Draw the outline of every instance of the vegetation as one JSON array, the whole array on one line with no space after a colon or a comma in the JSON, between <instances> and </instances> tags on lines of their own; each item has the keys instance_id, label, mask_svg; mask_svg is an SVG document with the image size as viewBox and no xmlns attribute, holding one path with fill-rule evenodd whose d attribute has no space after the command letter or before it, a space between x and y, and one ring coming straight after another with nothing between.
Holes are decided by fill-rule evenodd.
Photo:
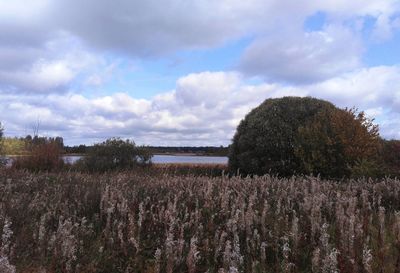
<instances>
[{"instance_id":1,"label":"vegetation","mask_svg":"<svg viewBox=\"0 0 400 273\"><path fill-rule=\"evenodd\" d=\"M27 143L24 138L19 138L15 137L13 138L7 137L3 139L3 149L4 154L9 155L23 155L28 153L28 150Z\"/></svg>"},{"instance_id":2,"label":"vegetation","mask_svg":"<svg viewBox=\"0 0 400 273\"><path fill-rule=\"evenodd\" d=\"M381 156L383 163L384 170L385 174L390 174L394 176L400 177L400 140L382 140L381 147Z\"/></svg>"},{"instance_id":3,"label":"vegetation","mask_svg":"<svg viewBox=\"0 0 400 273\"><path fill-rule=\"evenodd\" d=\"M227 165L223 164L187 164L183 163L175 164L165 163L167 164L155 164L151 166L151 169L146 169L146 173L154 175L164 174L181 176L184 175L200 176L215 177L219 177L227 174L228 170Z\"/></svg>"},{"instance_id":4,"label":"vegetation","mask_svg":"<svg viewBox=\"0 0 400 273\"><path fill-rule=\"evenodd\" d=\"M228 156L228 147L222 147L224 146L216 147L211 146L201 147L192 147L186 146L182 147L162 146L146 146L146 150L153 154L183 154L181 153L190 154L202 155L219 156ZM79 145L71 147L66 145L65 152L69 154L84 154L88 153L94 146Z\"/></svg>"},{"instance_id":5,"label":"vegetation","mask_svg":"<svg viewBox=\"0 0 400 273\"><path fill-rule=\"evenodd\" d=\"M12 269L14 265L18 272L237 272L337 272L345 273L370 272L400 272L400 185L399 180L389 179L374 181L365 179L348 181L341 183L310 177L294 177L287 179L280 179L268 176L251 178L229 177L222 176L214 178L186 176L137 174L132 172L109 173L101 175L72 173L48 174L32 174L0 169L0 232L3 231L0 256L3 266Z\"/></svg>"},{"instance_id":6,"label":"vegetation","mask_svg":"<svg viewBox=\"0 0 400 273\"><path fill-rule=\"evenodd\" d=\"M304 126L298 127L298 136L295 154L301 160L302 172L308 174L315 173L326 177L361 176L375 177L380 175L378 165L379 158L378 155L380 141L378 127L375 125L366 117L364 112L358 112L354 109L345 109L343 110L335 108L321 111L309 122Z\"/></svg>"},{"instance_id":7,"label":"vegetation","mask_svg":"<svg viewBox=\"0 0 400 273\"><path fill-rule=\"evenodd\" d=\"M146 147L154 154L176 154L185 153L189 154L217 156L227 156L228 154L228 147L219 146L219 147L208 146L200 147L195 147L187 146L179 147L157 146L148 146L150 147Z\"/></svg>"},{"instance_id":8,"label":"vegetation","mask_svg":"<svg viewBox=\"0 0 400 273\"><path fill-rule=\"evenodd\" d=\"M78 167L85 171L96 172L103 172L107 171L129 169L138 165L144 165L149 164L152 156L146 149L137 147L133 141L116 138L111 138L103 142L95 145L94 146L87 155L78 161Z\"/></svg>"},{"instance_id":9,"label":"vegetation","mask_svg":"<svg viewBox=\"0 0 400 273\"><path fill-rule=\"evenodd\" d=\"M9 155L29 155L33 147L39 145L45 144L51 142L53 142L57 144L63 152L64 146L62 137L41 137L36 134L33 138L30 134L25 137L7 137L3 138L3 142L4 154Z\"/></svg>"},{"instance_id":10,"label":"vegetation","mask_svg":"<svg viewBox=\"0 0 400 273\"><path fill-rule=\"evenodd\" d=\"M377 165L379 145L379 137L378 128L367 118L363 112L358 113L355 109L339 109L329 102L312 98L285 97L280 99L268 99L259 106L251 111L240 124L234 137L229 157L229 164L232 171L239 171L245 174L261 174L272 173L287 176L295 174L319 174L325 177L336 177L351 176L353 167L362 162L367 161L373 166Z\"/></svg>"},{"instance_id":11,"label":"vegetation","mask_svg":"<svg viewBox=\"0 0 400 273\"><path fill-rule=\"evenodd\" d=\"M3 156L4 154L3 137L3 133L4 129L0 121L0 166L1 166L5 164L5 160Z\"/></svg>"},{"instance_id":12,"label":"vegetation","mask_svg":"<svg viewBox=\"0 0 400 273\"><path fill-rule=\"evenodd\" d=\"M61 170L64 166L64 162L62 158L62 143L59 139L55 138L33 138L31 142L27 142L29 154L23 156L15 157L12 163L12 168L19 169L23 169L37 172L38 171L48 171Z\"/></svg>"},{"instance_id":13,"label":"vegetation","mask_svg":"<svg viewBox=\"0 0 400 273\"><path fill-rule=\"evenodd\" d=\"M92 146L87 146L83 144L79 145L73 146L65 146L65 152L68 154L84 154L88 153L88 152Z\"/></svg>"},{"instance_id":14,"label":"vegetation","mask_svg":"<svg viewBox=\"0 0 400 273\"><path fill-rule=\"evenodd\" d=\"M3 133L4 129L0 121L0 141L4 140L3 139Z\"/></svg>"}]
</instances>

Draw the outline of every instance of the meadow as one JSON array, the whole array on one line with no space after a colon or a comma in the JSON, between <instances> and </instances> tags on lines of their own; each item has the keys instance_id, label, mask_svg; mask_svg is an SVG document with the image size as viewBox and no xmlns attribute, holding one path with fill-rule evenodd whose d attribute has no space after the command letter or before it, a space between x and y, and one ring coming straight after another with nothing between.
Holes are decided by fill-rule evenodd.
<instances>
[{"instance_id":1,"label":"meadow","mask_svg":"<svg viewBox=\"0 0 400 273\"><path fill-rule=\"evenodd\" d=\"M149 272L210 272L342 272L400 272L400 181L396 179L328 181L315 177L305 177L279 178L270 176L250 177L207 176L176 173L167 168L155 173L130 171L100 174L85 174L77 172L35 173L6 169L0 170L0 228L2 232L0 254L0 271L5 273L12 272Z\"/></svg>"}]
</instances>

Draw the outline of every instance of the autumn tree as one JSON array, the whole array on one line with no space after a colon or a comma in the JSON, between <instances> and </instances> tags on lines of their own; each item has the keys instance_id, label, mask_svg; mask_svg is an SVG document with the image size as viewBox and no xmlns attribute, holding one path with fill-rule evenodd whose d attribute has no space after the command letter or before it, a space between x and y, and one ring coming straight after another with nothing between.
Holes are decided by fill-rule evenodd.
<instances>
[{"instance_id":1,"label":"autumn tree","mask_svg":"<svg viewBox=\"0 0 400 273\"><path fill-rule=\"evenodd\" d=\"M282 175L305 174L319 174L326 177L341 177L351 175L353 167L363 160L373 160L377 153L379 140L378 127L370 120L366 116L364 112L358 112L354 109L339 109L329 102L313 98L286 97L278 99L268 99L259 106L251 111L239 125L232 143L229 158L229 165L231 170L247 174L261 174L270 173Z\"/></svg>"},{"instance_id":2,"label":"autumn tree","mask_svg":"<svg viewBox=\"0 0 400 273\"><path fill-rule=\"evenodd\" d=\"M379 160L378 155L380 138L378 126L373 124L373 120L369 119L364 112L358 112L356 108L348 109L341 109L335 108L331 109L326 109L317 114L309 123L298 128L298 144L296 145L295 154L302 160L304 173L310 173L319 174L330 177L338 177L354 175L359 176L365 175L372 176L377 176L379 171Z\"/></svg>"}]
</instances>

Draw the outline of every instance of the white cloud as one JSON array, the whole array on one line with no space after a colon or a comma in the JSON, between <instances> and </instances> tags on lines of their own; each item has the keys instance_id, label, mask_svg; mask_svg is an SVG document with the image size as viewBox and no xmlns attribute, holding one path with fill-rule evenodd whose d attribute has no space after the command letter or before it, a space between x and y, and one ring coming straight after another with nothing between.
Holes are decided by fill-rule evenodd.
<instances>
[{"instance_id":1,"label":"white cloud","mask_svg":"<svg viewBox=\"0 0 400 273\"><path fill-rule=\"evenodd\" d=\"M395 0L355 0L351 1L343 0L319 0L314 2L314 7L331 13L343 16L351 17L356 16L372 16L374 17L380 14L390 14L394 13L400 9L399 1Z\"/></svg>"},{"instance_id":2,"label":"white cloud","mask_svg":"<svg viewBox=\"0 0 400 273\"><path fill-rule=\"evenodd\" d=\"M12 37L20 39L20 44L33 42L29 39L39 36L37 41L47 41L54 38L54 34L60 31L66 32L93 47L111 51L120 51L136 56L158 55L183 49L209 48L222 45L228 41L250 35L265 36L278 30L300 29L305 18L319 11L328 13L332 17L343 20L365 16L377 18L390 17L400 10L400 6L397 0L356 0L352 1L342 0L294 1L286 0L281 1L273 0L224 0L220 1L208 0L201 1L195 0L188 1L166 0L161 4L157 0L141 1L119 0L115 3L103 0L87 0L83 2L76 0L61 0L57 1L35 0L27 2L22 0L10 1L2 0L0 4L0 28L9 41ZM22 35L14 30L25 30ZM45 39L40 33L49 33Z\"/></svg>"},{"instance_id":3,"label":"white cloud","mask_svg":"<svg viewBox=\"0 0 400 273\"><path fill-rule=\"evenodd\" d=\"M365 68L330 79L321 83L312 85L307 88L312 95L322 95L323 97L335 102L343 107L348 106L350 107L355 106L364 109L379 107L385 107L387 111L397 112L400 113L397 100L400 96L400 68L397 66L377 66L379 67Z\"/></svg>"},{"instance_id":4,"label":"white cloud","mask_svg":"<svg viewBox=\"0 0 400 273\"><path fill-rule=\"evenodd\" d=\"M13 70L9 71L5 69L0 71L0 85L5 86L6 91L7 90L22 92L40 92L47 93L65 89L68 84L72 81L78 72L76 66L71 64L68 59L61 59L48 62L44 60L39 60L32 65L29 69L19 70Z\"/></svg>"},{"instance_id":5,"label":"white cloud","mask_svg":"<svg viewBox=\"0 0 400 273\"><path fill-rule=\"evenodd\" d=\"M322 31L318 31L302 33L279 33L274 36L256 40L245 52L242 58L240 66L241 70L250 75L257 75L271 81L279 81L299 83L306 83L323 80L353 69L359 66L362 52L363 51L361 43L350 30L343 27L329 25Z\"/></svg>"},{"instance_id":6,"label":"white cloud","mask_svg":"<svg viewBox=\"0 0 400 273\"><path fill-rule=\"evenodd\" d=\"M45 43L42 48L30 48L26 49L22 47L6 46L2 48L0 43L0 92L29 93L53 93L66 92L72 83L79 75L89 73L109 66L102 57L97 56L85 50L80 43L69 36L65 34L61 33L57 39Z\"/></svg>"},{"instance_id":7,"label":"white cloud","mask_svg":"<svg viewBox=\"0 0 400 273\"><path fill-rule=\"evenodd\" d=\"M140 116L148 113L150 109L151 104L148 100L140 99L134 99L125 93L116 93L115 95L98 98L94 99L90 102L95 110L101 111L105 114L122 114L131 115L135 117L140 117Z\"/></svg>"},{"instance_id":8,"label":"white cloud","mask_svg":"<svg viewBox=\"0 0 400 273\"><path fill-rule=\"evenodd\" d=\"M335 25L368 16L377 19L375 33L379 36L390 36L400 20L394 16L400 11L400 6L398 0L336 0L300 1L254 0L190 1L166 0L161 4L157 0L143 1L119 0L115 2L100 0L61 0L57 1L41 0L24 1L20 0L10 1L0 0L0 86L4 89L20 92L56 92L65 91L74 80L90 86L102 86L110 77L107 68L109 61L100 69L84 66L71 67L73 63L81 63L83 54L102 61L106 53L115 58L125 57L142 58L151 58L170 54L181 50L208 49L222 46L231 41L251 36L257 38L243 58L243 67L247 72L273 78L292 81L306 82L333 77L358 65L360 60L361 46L357 36L342 27L329 27L321 32L303 33L303 23L307 17L318 12L325 12ZM41 62L49 66L61 62L65 63L56 68L57 76L41 70ZM80 51L80 57L71 62L70 51ZM314 65L321 65L320 70L312 69ZM281 38L275 38L283 33L287 34Z\"/></svg>"},{"instance_id":9,"label":"white cloud","mask_svg":"<svg viewBox=\"0 0 400 273\"><path fill-rule=\"evenodd\" d=\"M176 95L177 99L182 101L182 103L188 106L195 106L204 105L205 108L213 108L219 104L221 100L227 99L231 95L231 91L241 82L239 73L229 72L202 72L204 73L193 74L180 78L177 82L177 88Z\"/></svg>"},{"instance_id":10,"label":"white cloud","mask_svg":"<svg viewBox=\"0 0 400 273\"><path fill-rule=\"evenodd\" d=\"M26 127L30 129L37 119L41 120L43 130L49 135L61 132L67 142L72 143L76 141L75 137L91 141L113 136L132 137L140 143L155 144L217 145L221 143L228 144L237 123L241 119L243 114L248 111L267 96L270 86L264 85L253 87L245 85L240 79L237 73L212 72L204 72L183 77L177 81L177 89L157 96L150 100L136 99L125 93L121 93L89 99L77 94L32 96L28 94L21 96L6 94L0 95L1 100L6 102L0 105L0 110L6 114L4 118L6 128L11 124L18 124L19 132L16 126L12 128L12 134L23 134ZM190 94L198 99L199 103L193 104L193 101L186 99ZM246 89L251 96L244 100ZM12 106L18 101L18 107Z\"/></svg>"},{"instance_id":11,"label":"white cloud","mask_svg":"<svg viewBox=\"0 0 400 273\"><path fill-rule=\"evenodd\" d=\"M134 98L125 93L89 98L76 94L32 96L0 95L2 103L0 107L7 133L22 135L39 120L41 121L41 132L48 135L61 134L69 144L84 142L89 143L114 136L129 137L141 144L164 145L212 145L229 144L237 125L249 111L267 98L291 95L302 96L312 96L329 100L341 107L357 107L376 117L384 137L399 137L400 125L396 120L400 120L400 67L376 67L346 74L320 83L298 87L275 84L247 84L235 72L207 72L185 76L177 81L176 90L169 91L147 100ZM194 104L189 100L184 100L179 96L183 85L186 93L198 98L198 103Z\"/></svg>"},{"instance_id":12,"label":"white cloud","mask_svg":"<svg viewBox=\"0 0 400 273\"><path fill-rule=\"evenodd\" d=\"M75 75L66 62L62 61L56 61L51 63L47 63L43 61L38 61L27 74L16 75L18 79L15 80L25 82L31 82L25 85L33 87L37 90L44 90L53 89L58 87L63 86L72 80Z\"/></svg>"},{"instance_id":13,"label":"white cloud","mask_svg":"<svg viewBox=\"0 0 400 273\"><path fill-rule=\"evenodd\" d=\"M22 0L15 0L11 1L5 0L0 0L0 17L4 20L14 20L17 18L21 20L30 20L34 17L41 16L43 12L49 5L49 0L31 0L27 3L26 1Z\"/></svg>"},{"instance_id":14,"label":"white cloud","mask_svg":"<svg viewBox=\"0 0 400 273\"><path fill-rule=\"evenodd\" d=\"M393 32L398 28L398 24L397 19L392 19L386 14L382 14L377 17L376 23L373 30L372 35L372 36L376 42L382 42L388 40L393 37Z\"/></svg>"},{"instance_id":15,"label":"white cloud","mask_svg":"<svg viewBox=\"0 0 400 273\"><path fill-rule=\"evenodd\" d=\"M399 16L395 17L390 17L390 16L386 14L382 14L378 16L378 17L372 33L372 36L376 42L384 42L391 39L393 36L395 31L397 31L400 27L400 18Z\"/></svg>"}]
</instances>

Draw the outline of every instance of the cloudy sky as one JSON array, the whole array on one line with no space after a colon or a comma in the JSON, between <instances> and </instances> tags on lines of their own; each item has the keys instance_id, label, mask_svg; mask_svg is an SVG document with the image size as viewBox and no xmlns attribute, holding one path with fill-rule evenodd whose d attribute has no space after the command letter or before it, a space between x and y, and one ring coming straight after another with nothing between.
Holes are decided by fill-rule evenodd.
<instances>
[{"instance_id":1,"label":"cloudy sky","mask_svg":"<svg viewBox=\"0 0 400 273\"><path fill-rule=\"evenodd\" d=\"M0 119L8 136L21 136L33 133L33 128L39 123L39 134L47 136L62 135L68 145L84 143L89 144L114 136L134 139L137 144L160 145L228 145L237 125L247 112L268 98L288 95L317 97L330 100L340 107L356 107L367 112L379 125L384 138L400 138L400 0L217 0L29 0L0 0Z\"/></svg>"}]
</instances>

